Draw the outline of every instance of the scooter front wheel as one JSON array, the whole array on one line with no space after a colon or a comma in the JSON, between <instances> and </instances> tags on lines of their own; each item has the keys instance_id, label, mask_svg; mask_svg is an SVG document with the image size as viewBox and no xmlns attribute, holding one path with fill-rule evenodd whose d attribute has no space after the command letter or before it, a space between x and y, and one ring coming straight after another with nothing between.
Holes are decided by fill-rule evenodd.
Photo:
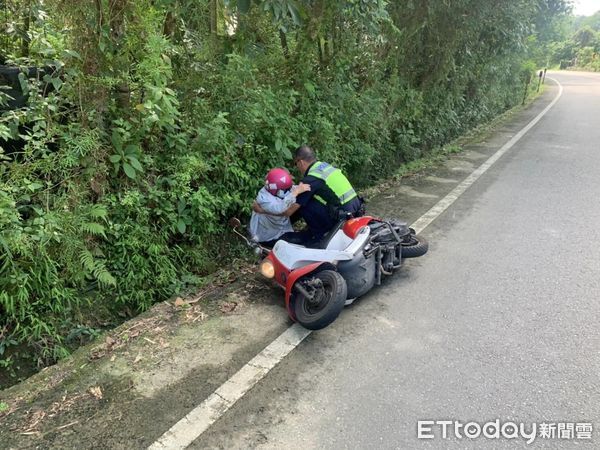
<instances>
[{"instance_id":1,"label":"scooter front wheel","mask_svg":"<svg viewBox=\"0 0 600 450\"><path fill-rule=\"evenodd\" d=\"M293 303L294 301L294 312L298 323L307 329L316 330L324 328L330 324L338 317L344 306L347 295L347 286L345 280L338 272L331 270L324 270L303 278L297 281L300 285L294 288Z\"/></svg>"},{"instance_id":2,"label":"scooter front wheel","mask_svg":"<svg viewBox=\"0 0 600 450\"><path fill-rule=\"evenodd\" d=\"M429 244L422 236L411 234L407 242L402 242L402 258L412 258L421 256L428 252Z\"/></svg>"}]
</instances>

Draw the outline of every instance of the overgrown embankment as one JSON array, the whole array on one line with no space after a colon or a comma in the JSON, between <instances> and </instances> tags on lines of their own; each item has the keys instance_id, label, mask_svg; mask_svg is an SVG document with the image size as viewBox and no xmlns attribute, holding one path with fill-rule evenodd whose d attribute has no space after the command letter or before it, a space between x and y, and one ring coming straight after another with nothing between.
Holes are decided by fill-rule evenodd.
<instances>
[{"instance_id":1,"label":"overgrown embankment","mask_svg":"<svg viewBox=\"0 0 600 450\"><path fill-rule=\"evenodd\" d=\"M3 20L12 24L0 47L4 71L22 64L39 68L23 70L11 92L24 94L18 106L0 93L4 106L0 126L0 364L10 370L19 344L34 350L40 365L53 361L117 313L127 316L199 283L221 263L231 246L222 237L227 216L245 214L267 170L274 166L290 166L291 151L301 143L310 143L323 159L342 167L357 185L366 186L412 160L521 102L532 72L526 41L563 9L539 8L542 3L563 4L538 0L502 5L489 1L463 0L451 3L363 1L247 1L187 0L169 1L113 0L106 2L59 0L21 2L7 0Z\"/></svg>"}]
</instances>

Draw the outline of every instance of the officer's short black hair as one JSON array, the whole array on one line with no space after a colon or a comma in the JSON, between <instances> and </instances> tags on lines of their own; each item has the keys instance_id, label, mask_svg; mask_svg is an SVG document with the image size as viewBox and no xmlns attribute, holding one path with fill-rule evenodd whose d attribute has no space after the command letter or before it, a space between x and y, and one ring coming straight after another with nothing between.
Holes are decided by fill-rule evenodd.
<instances>
[{"instance_id":1,"label":"officer's short black hair","mask_svg":"<svg viewBox=\"0 0 600 450\"><path fill-rule=\"evenodd\" d=\"M310 146L306 145L302 145L295 150L294 161L298 161L300 160L308 162L314 162L316 159L316 155L314 151Z\"/></svg>"}]
</instances>

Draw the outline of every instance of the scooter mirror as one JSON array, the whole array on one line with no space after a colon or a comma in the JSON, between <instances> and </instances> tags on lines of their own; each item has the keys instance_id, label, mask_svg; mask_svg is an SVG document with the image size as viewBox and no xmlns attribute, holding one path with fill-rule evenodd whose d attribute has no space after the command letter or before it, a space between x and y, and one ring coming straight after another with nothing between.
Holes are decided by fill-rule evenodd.
<instances>
[{"instance_id":1,"label":"scooter mirror","mask_svg":"<svg viewBox=\"0 0 600 450\"><path fill-rule=\"evenodd\" d=\"M241 226L241 223L239 219L235 217L231 217L228 222L231 227L235 229Z\"/></svg>"}]
</instances>

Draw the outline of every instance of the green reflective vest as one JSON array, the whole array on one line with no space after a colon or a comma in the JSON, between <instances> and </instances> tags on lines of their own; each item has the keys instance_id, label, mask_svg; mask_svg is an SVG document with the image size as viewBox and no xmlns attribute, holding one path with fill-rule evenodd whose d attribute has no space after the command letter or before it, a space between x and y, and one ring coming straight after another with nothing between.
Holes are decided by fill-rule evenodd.
<instances>
[{"instance_id":1,"label":"green reflective vest","mask_svg":"<svg viewBox=\"0 0 600 450\"><path fill-rule=\"evenodd\" d=\"M358 196L357 194L346 177L343 174L340 169L338 169L328 163L317 161L312 165L307 174L309 176L324 180L326 184L335 194L338 198L342 206ZM313 197L325 205L327 202L323 198L317 195Z\"/></svg>"}]
</instances>

